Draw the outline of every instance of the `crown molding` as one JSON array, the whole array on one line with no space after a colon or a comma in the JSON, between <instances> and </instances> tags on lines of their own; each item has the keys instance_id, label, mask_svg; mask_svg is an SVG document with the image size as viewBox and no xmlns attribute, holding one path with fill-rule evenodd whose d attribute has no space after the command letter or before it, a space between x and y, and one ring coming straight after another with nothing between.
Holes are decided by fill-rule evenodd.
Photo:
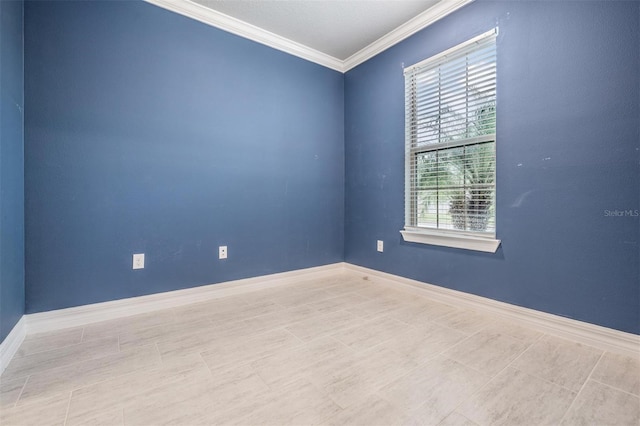
<instances>
[{"instance_id":1,"label":"crown molding","mask_svg":"<svg viewBox=\"0 0 640 426\"><path fill-rule=\"evenodd\" d=\"M188 0L143 0L148 3L193 19L242 37L343 73L355 67L458 9L474 0L442 0L434 6L398 27L343 61L334 57L227 15Z\"/></svg>"},{"instance_id":2,"label":"crown molding","mask_svg":"<svg viewBox=\"0 0 640 426\"><path fill-rule=\"evenodd\" d=\"M255 26L188 0L145 0L146 2L223 30L298 57L343 73L343 61L311 48Z\"/></svg>"},{"instance_id":3,"label":"crown molding","mask_svg":"<svg viewBox=\"0 0 640 426\"><path fill-rule=\"evenodd\" d=\"M380 38L343 61L343 72L346 72L389 48L439 20L462 7L472 2L474 0L441 0L440 2Z\"/></svg>"}]
</instances>

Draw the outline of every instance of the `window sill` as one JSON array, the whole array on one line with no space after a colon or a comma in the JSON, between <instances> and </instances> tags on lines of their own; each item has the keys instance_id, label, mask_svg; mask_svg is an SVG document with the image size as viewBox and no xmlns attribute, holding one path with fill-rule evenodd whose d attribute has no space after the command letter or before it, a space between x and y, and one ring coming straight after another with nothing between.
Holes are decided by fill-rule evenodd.
<instances>
[{"instance_id":1,"label":"window sill","mask_svg":"<svg viewBox=\"0 0 640 426\"><path fill-rule=\"evenodd\" d=\"M501 241L493 238L450 232L445 232L434 230L430 230L409 228L400 231L405 241L410 242L464 249L484 252L495 253L500 245Z\"/></svg>"}]
</instances>

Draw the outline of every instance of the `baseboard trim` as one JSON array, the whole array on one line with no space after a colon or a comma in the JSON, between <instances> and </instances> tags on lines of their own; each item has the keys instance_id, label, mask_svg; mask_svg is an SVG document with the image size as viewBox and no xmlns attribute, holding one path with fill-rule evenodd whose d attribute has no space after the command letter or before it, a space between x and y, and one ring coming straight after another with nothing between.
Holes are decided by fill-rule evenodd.
<instances>
[{"instance_id":1,"label":"baseboard trim","mask_svg":"<svg viewBox=\"0 0 640 426\"><path fill-rule=\"evenodd\" d=\"M24 340L27 333L25 316L23 315L0 345L0 374L2 374Z\"/></svg>"},{"instance_id":2,"label":"baseboard trim","mask_svg":"<svg viewBox=\"0 0 640 426\"><path fill-rule=\"evenodd\" d=\"M629 356L638 357L640 353L640 336L580 321L506 303L454 290L351 264L345 264L345 270L353 274L366 275L374 282L400 288L413 293L428 297L436 301L463 308L468 308L494 315L549 334L573 340L591 346Z\"/></svg>"},{"instance_id":3,"label":"baseboard trim","mask_svg":"<svg viewBox=\"0 0 640 426\"><path fill-rule=\"evenodd\" d=\"M57 310L25 315L27 332L30 334L86 325L91 323L176 307L198 302L251 292L257 290L295 283L299 281L325 277L345 270L344 263L337 263L327 265L255 277L160 293Z\"/></svg>"},{"instance_id":4,"label":"baseboard trim","mask_svg":"<svg viewBox=\"0 0 640 426\"><path fill-rule=\"evenodd\" d=\"M544 332L605 350L636 357L640 354L640 336L580 321L538 311L450 289L347 263L336 263L322 266L237 280L216 284L76 307L46 312L24 315L0 345L0 375L7 366L28 334L80 326L96 322L181 306L193 303L266 289L329 276L339 273L368 276L371 281L407 291L458 307L472 309L501 317Z\"/></svg>"}]
</instances>

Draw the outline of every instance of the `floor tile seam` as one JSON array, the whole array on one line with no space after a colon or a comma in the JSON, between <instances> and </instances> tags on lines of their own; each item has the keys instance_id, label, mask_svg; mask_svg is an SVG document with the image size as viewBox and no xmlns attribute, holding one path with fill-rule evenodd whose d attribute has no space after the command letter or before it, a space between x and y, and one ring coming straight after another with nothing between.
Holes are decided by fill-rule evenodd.
<instances>
[{"instance_id":1,"label":"floor tile seam","mask_svg":"<svg viewBox=\"0 0 640 426\"><path fill-rule=\"evenodd\" d=\"M505 370L505 369L509 367L512 361L506 365L495 374L489 373L467 364L466 363L446 354L442 354L442 356L451 361L461 364L461 365L478 373L480 373L488 377L492 380ZM522 373L529 374L524 372Z\"/></svg>"},{"instance_id":2,"label":"floor tile seam","mask_svg":"<svg viewBox=\"0 0 640 426\"><path fill-rule=\"evenodd\" d=\"M369 324L370 323L379 319L385 319L385 315L380 317L374 317L366 320L359 317L357 318L365 322L349 326L346 327L336 331L332 335L332 336L336 334L354 330L358 328L363 328ZM341 312L346 312L351 314L352 315L356 315L344 310L340 311Z\"/></svg>"},{"instance_id":3,"label":"floor tile seam","mask_svg":"<svg viewBox=\"0 0 640 426\"><path fill-rule=\"evenodd\" d=\"M456 312L457 311L462 311L466 310L463 308L459 308L452 305L448 305L446 306L450 306L455 310L451 312L447 312L439 314L432 318L429 318L427 321L447 328L456 330L452 327L436 322L436 320L444 318L446 316ZM434 302L439 303L441 302L434 301Z\"/></svg>"},{"instance_id":4,"label":"floor tile seam","mask_svg":"<svg viewBox=\"0 0 640 426\"><path fill-rule=\"evenodd\" d=\"M589 374L582 384L578 392L575 393L574 397L560 419L559 424L562 424L567 415L571 410L579 398L594 372L597 366L600 362L604 356L604 354L607 352L603 351L595 364L593 365Z\"/></svg>"},{"instance_id":5,"label":"floor tile seam","mask_svg":"<svg viewBox=\"0 0 640 426\"><path fill-rule=\"evenodd\" d=\"M456 314L462 313L476 315L480 316L487 319L487 323L481 326L477 329L472 331L471 334L475 334L485 329L497 321L497 317L486 313L469 308L465 307L457 307L452 305L448 305L453 307L454 311L445 313L429 320L429 321L434 323L440 326L460 332L465 334L468 333L458 328L456 328L439 322L437 321L441 319Z\"/></svg>"},{"instance_id":6,"label":"floor tile seam","mask_svg":"<svg viewBox=\"0 0 640 426\"><path fill-rule=\"evenodd\" d=\"M72 394L72 392L69 392L69 395L67 403L63 425L64 426L68 425L67 424L70 406Z\"/></svg>"},{"instance_id":7,"label":"floor tile seam","mask_svg":"<svg viewBox=\"0 0 640 426\"><path fill-rule=\"evenodd\" d=\"M349 404L343 406L338 400L338 398L334 399L331 393L323 389L321 390L327 397L331 401L338 407L343 411L348 409L353 406L355 406L361 402L361 399L365 399L370 396L376 394L377 389L368 388L364 393L359 394L357 399ZM315 386L318 387L320 386Z\"/></svg>"},{"instance_id":8,"label":"floor tile seam","mask_svg":"<svg viewBox=\"0 0 640 426\"><path fill-rule=\"evenodd\" d=\"M363 384L372 389L373 393L377 393L385 387L396 381L406 377L411 374L423 364L416 362L415 363L416 365L408 369L405 373L398 376L392 377L386 381L376 384L365 383ZM336 370L336 377L342 373L354 371L354 367L347 367ZM392 349L386 348L389 350L399 356L404 357L403 355L399 353ZM362 378L362 371L356 371L355 376ZM360 364L365 361L361 360L356 360L355 364ZM342 382L345 380L344 378L339 380ZM359 351L358 355L362 353ZM410 362L414 362L414 361L409 360Z\"/></svg>"},{"instance_id":9,"label":"floor tile seam","mask_svg":"<svg viewBox=\"0 0 640 426\"><path fill-rule=\"evenodd\" d=\"M540 334L537 338L533 339L521 353L505 366L505 368L511 366L515 363L537 343L543 339L546 334L544 333L540 333ZM516 367L512 367L514 368L525 373L529 374L531 374L521 369L517 369ZM536 377L538 376L536 376L532 374L532 376ZM545 379L544 379L542 380L549 381Z\"/></svg>"},{"instance_id":10,"label":"floor tile seam","mask_svg":"<svg viewBox=\"0 0 640 426\"><path fill-rule=\"evenodd\" d=\"M368 300L360 301L362 302L349 303L348 306L354 306L356 307L360 305L368 302L372 300L371 299L364 297ZM348 311L344 307L340 307L334 311L329 311L327 312L331 312ZM351 294L355 294L358 295L354 292L348 292L350 293L343 294L333 297L334 299L337 298L347 295ZM304 303L304 305L308 306L311 308L319 310L309 303ZM329 300L333 299L331 298L327 299L324 299L318 302ZM361 296L359 297L363 297L365 296Z\"/></svg>"},{"instance_id":11,"label":"floor tile seam","mask_svg":"<svg viewBox=\"0 0 640 426\"><path fill-rule=\"evenodd\" d=\"M607 383L591 378L590 378L586 380L588 381L586 382L591 381L599 384L612 389L629 395L636 398L640 399L640 394L635 394L626 390L617 387Z\"/></svg>"},{"instance_id":12,"label":"floor tile seam","mask_svg":"<svg viewBox=\"0 0 640 426\"><path fill-rule=\"evenodd\" d=\"M198 320L204 319L212 321L215 325L215 319L211 316L216 314L214 312L209 312L204 310L201 312L195 312L194 315ZM178 310L189 306L191 305L183 305L183 306L172 308L172 314L179 316ZM244 320L254 318L258 316L266 315L277 311L253 315L241 319ZM285 305L269 300L269 301L283 310L289 309ZM222 312L223 313L228 313L237 312L237 307L228 311ZM243 307L250 307L254 305L258 305L263 302L259 302L254 304L249 304ZM158 324L151 327L156 327L166 325L164 324ZM192 305L196 305L203 302L196 302ZM177 319L173 323L180 323Z\"/></svg>"},{"instance_id":13,"label":"floor tile seam","mask_svg":"<svg viewBox=\"0 0 640 426\"><path fill-rule=\"evenodd\" d=\"M549 380L536 374L517 367L514 364L528 351L539 341L543 339L547 334L543 333L535 339L515 358L509 363L498 373L492 377L492 379L501 373L505 370L510 367L522 373L530 376L547 383L561 388L572 393L577 395L577 392L567 387Z\"/></svg>"},{"instance_id":14,"label":"floor tile seam","mask_svg":"<svg viewBox=\"0 0 640 426\"><path fill-rule=\"evenodd\" d=\"M421 328L420 328L415 325L399 319L398 318L390 317L393 319L397 321L410 328L411 329L406 330L398 335L407 333L411 331L421 331ZM393 336L396 337L398 336Z\"/></svg>"},{"instance_id":15,"label":"floor tile seam","mask_svg":"<svg viewBox=\"0 0 640 426\"><path fill-rule=\"evenodd\" d=\"M473 335L461 339L459 342L454 343L454 344L436 353L428 358L425 362L421 363L418 364L420 365L424 365L425 363L438 357L445 357L445 358L453 360L452 358L446 355L446 352L450 351L452 349L463 342L471 338ZM459 361L455 360L453 361L457 362ZM473 369L476 371L478 370Z\"/></svg>"},{"instance_id":16,"label":"floor tile seam","mask_svg":"<svg viewBox=\"0 0 640 426\"><path fill-rule=\"evenodd\" d=\"M449 349L445 349L432 357L424 363L421 363L418 367L414 368L411 372L397 379L399 380L411 374L418 368L424 365L428 362L433 360L438 357L444 357L445 359L453 361L476 372L478 372L488 377L488 379L486 383L482 385L476 390L470 393L467 398L463 399L456 407L446 414L442 420L454 412L463 404L474 395L479 392L483 388L489 384L499 373L494 376L490 376L485 373L447 356L443 353ZM409 408L405 411L413 418L415 418L415 413L429 401L424 401L413 408ZM403 411L403 409L387 399L388 398L383 398L397 408ZM466 418L466 416L462 416Z\"/></svg>"},{"instance_id":17,"label":"floor tile seam","mask_svg":"<svg viewBox=\"0 0 640 426\"><path fill-rule=\"evenodd\" d=\"M205 319L211 321L214 326L223 325L228 322L233 322L237 321L244 322L256 319L262 316L269 315L285 311L292 308L279 305L282 309L275 311L253 315L245 316L242 315L237 318L229 318L221 320L213 318L211 315L205 315Z\"/></svg>"},{"instance_id":18,"label":"floor tile seam","mask_svg":"<svg viewBox=\"0 0 640 426\"><path fill-rule=\"evenodd\" d=\"M604 350L600 350L601 353L598 359L594 364L589 374L582 384L580 391L573 390L565 386L547 379L536 374L517 367L512 365L522 356L534 346L534 344L543 339L548 334L543 334L531 344L530 344L528 348L509 364L513 368L524 373L536 378L560 387L577 395L581 390L594 372L596 367L606 352ZM578 343L567 339L562 339L574 343Z\"/></svg>"},{"instance_id":19,"label":"floor tile seam","mask_svg":"<svg viewBox=\"0 0 640 426\"><path fill-rule=\"evenodd\" d=\"M421 403L415 407L411 408L403 409L392 402L387 400L390 404L398 409L402 412L404 412L412 418L418 418L416 414L429 402L425 400ZM445 414L444 417L437 423L439 424L450 415L457 410L458 407L464 403L468 399L470 399L473 394L471 394L466 398L462 400L455 408ZM466 418L468 417L462 416Z\"/></svg>"},{"instance_id":20,"label":"floor tile seam","mask_svg":"<svg viewBox=\"0 0 640 426\"><path fill-rule=\"evenodd\" d=\"M222 368L222 372L227 372L235 368L247 367L251 369L256 375L260 373L250 364L275 355L280 354L286 351L303 349L301 348L307 344L303 340L301 345L295 346L292 348L287 348L273 352L264 352L259 354L255 357L251 357L238 363L234 361L229 361L220 365L220 368ZM211 349L208 349L203 351L199 351L198 354L203 362L207 367L212 377L216 377L215 376L214 372L204 358L203 354Z\"/></svg>"},{"instance_id":21,"label":"floor tile seam","mask_svg":"<svg viewBox=\"0 0 640 426\"><path fill-rule=\"evenodd\" d=\"M187 338L196 336L201 333L205 332L205 330L200 329L198 330L194 330L184 334L177 336L163 336L156 339L154 341L152 344L159 345L157 344L162 344L166 342L171 342L172 339L178 338L183 338L187 337ZM215 337L202 346L211 346L219 341L230 336L222 336L220 337ZM216 327L213 329L217 329L220 327ZM199 348L194 348L192 349L196 350Z\"/></svg>"},{"instance_id":22,"label":"floor tile seam","mask_svg":"<svg viewBox=\"0 0 640 426\"><path fill-rule=\"evenodd\" d=\"M529 372L515 366L509 366L509 367L522 373L537 379L546 383L562 389L573 394L577 395L578 391L569 388L565 386L547 379L536 374L531 372ZM585 384L586 382L588 380L585 380Z\"/></svg>"},{"instance_id":23,"label":"floor tile seam","mask_svg":"<svg viewBox=\"0 0 640 426\"><path fill-rule=\"evenodd\" d=\"M382 393L381 392L382 388L381 388L377 390L371 395L374 395L380 399L386 402L393 407L399 411L403 413L407 413L412 410L406 410L399 406L388 398ZM415 416L409 415L413 418Z\"/></svg>"},{"instance_id":24,"label":"floor tile seam","mask_svg":"<svg viewBox=\"0 0 640 426\"><path fill-rule=\"evenodd\" d=\"M46 354L47 352L51 352L55 351L74 347L78 347L87 342L81 341L70 345L68 345L54 348L36 352L31 354L14 357L12 361L17 360L23 359L34 356ZM115 338L112 336L110 337L100 338L106 340ZM61 356L53 359L64 358L64 356ZM95 339L92 341L99 340L100 339ZM19 377L24 377L23 375Z\"/></svg>"},{"instance_id":25,"label":"floor tile seam","mask_svg":"<svg viewBox=\"0 0 640 426\"><path fill-rule=\"evenodd\" d=\"M103 378L87 383L83 383L82 385L78 385L64 388L55 392L56 393L62 393L69 392L71 398L74 392L82 389L101 384L102 383L107 382L112 379L130 375L137 374L144 370L146 366L141 368L131 371L125 373L110 375L114 373L112 373L107 377ZM38 404L43 400L37 400L31 404ZM161 364L155 365L149 365L150 368L156 367ZM27 401L26 405L30 404Z\"/></svg>"},{"instance_id":26,"label":"floor tile seam","mask_svg":"<svg viewBox=\"0 0 640 426\"><path fill-rule=\"evenodd\" d=\"M22 395L27 384L27 383L31 377L31 375L30 375L26 377L25 381L22 386L18 396L13 404L13 408L17 407L18 402L22 396Z\"/></svg>"},{"instance_id":27,"label":"floor tile seam","mask_svg":"<svg viewBox=\"0 0 640 426\"><path fill-rule=\"evenodd\" d=\"M19 354L21 353L17 352L13 359L19 359L34 355L40 354L46 352L58 349L68 348L67 347L84 343L81 339L80 341L60 346L57 346L51 349L38 350L36 351L24 354Z\"/></svg>"},{"instance_id":28,"label":"floor tile seam","mask_svg":"<svg viewBox=\"0 0 640 426\"><path fill-rule=\"evenodd\" d=\"M60 334L74 330L80 331L84 329L84 325L72 325L61 328L48 330L49 331L41 331L31 332L30 333L28 329L23 343L29 342L33 340L38 340L41 338L46 338L52 335Z\"/></svg>"},{"instance_id":29,"label":"floor tile seam","mask_svg":"<svg viewBox=\"0 0 640 426\"><path fill-rule=\"evenodd\" d=\"M338 314L343 312L351 315L355 315L346 310L339 310L337 311L333 311L321 314L321 315L311 317L302 319L290 324L283 325L283 327L290 327L304 321L325 317L329 317L329 316ZM342 331L340 330L336 330L332 329L317 336L312 339L313 340L318 337L325 336ZM356 325L346 328L349 329L354 328L363 324L358 324L360 325Z\"/></svg>"},{"instance_id":30,"label":"floor tile seam","mask_svg":"<svg viewBox=\"0 0 640 426\"><path fill-rule=\"evenodd\" d=\"M304 346L307 342L306 342L300 338L290 331L285 328L287 327L282 327L281 330L290 335L298 341L300 345Z\"/></svg>"},{"instance_id":31,"label":"floor tile seam","mask_svg":"<svg viewBox=\"0 0 640 426\"><path fill-rule=\"evenodd\" d=\"M273 392L277 392L277 388L275 386L271 386L278 382L274 382L273 384L269 384L259 371L256 370L251 364L258 360L250 361L247 365L261 381L269 390Z\"/></svg>"},{"instance_id":32,"label":"floor tile seam","mask_svg":"<svg viewBox=\"0 0 640 426\"><path fill-rule=\"evenodd\" d=\"M474 334L467 335L462 339L449 347L437 354L447 356L443 353L449 351L450 351L457 347L458 346L471 339L476 333L472 333ZM447 327L441 326L449 330L457 331L457 332L461 333L460 331L452 329Z\"/></svg>"},{"instance_id":33,"label":"floor tile seam","mask_svg":"<svg viewBox=\"0 0 640 426\"><path fill-rule=\"evenodd\" d=\"M138 374L145 369L140 369L113 376L110 376L98 381L84 384L83 385L71 388L68 390L70 394L70 401L73 400L74 393L81 390L104 383L117 378L122 378L126 376ZM151 368L158 366L151 366ZM175 375L180 374L179 372Z\"/></svg>"},{"instance_id":34,"label":"floor tile seam","mask_svg":"<svg viewBox=\"0 0 640 426\"><path fill-rule=\"evenodd\" d=\"M395 378L388 383L380 387L376 390L376 394L389 403L402 411L403 409L384 396L384 393L381 393L382 389L392 384L402 380L411 375L415 373L415 371L423 366L428 362L433 360L435 357L429 359L422 363L417 363L417 365L404 374ZM428 401L425 401L417 406L416 409L423 405Z\"/></svg>"},{"instance_id":35,"label":"floor tile seam","mask_svg":"<svg viewBox=\"0 0 640 426\"><path fill-rule=\"evenodd\" d=\"M457 412L459 408L463 405L468 401L472 400L474 396L481 393L483 389L489 386L495 379L497 377L504 371L509 367L507 365L495 375L490 377L487 382L480 386L474 391L468 394L467 397L462 399L443 419L450 415L454 412ZM478 372L478 370L472 368L467 366L467 368L471 368L474 371ZM473 423L477 423L477 422L469 418ZM426 405L426 401L420 406L421 408L425 403ZM465 418L469 417L464 416Z\"/></svg>"},{"instance_id":36,"label":"floor tile seam","mask_svg":"<svg viewBox=\"0 0 640 426\"><path fill-rule=\"evenodd\" d=\"M209 365L205 360L201 352L198 352L197 354L201 361L207 369L211 378L215 377L214 376L213 371L212 371L210 366ZM181 374L189 370L190 369L186 369L184 370L180 370L180 373L178 374Z\"/></svg>"},{"instance_id":37,"label":"floor tile seam","mask_svg":"<svg viewBox=\"0 0 640 426\"><path fill-rule=\"evenodd\" d=\"M545 382L571 392L572 393L576 393L557 384L553 383L529 373L513 367L512 364L518 359L536 342L542 338L542 334L530 344L528 348L522 351L518 356L499 371L492 376L488 375L484 372L478 370L472 367L466 365L452 358L448 357L447 358L459 363L472 370L488 376L489 380L472 392L457 405L448 415L456 411L466 402L470 400L488 386L501 374L508 369L512 368L525 374L539 379Z\"/></svg>"},{"instance_id":38,"label":"floor tile seam","mask_svg":"<svg viewBox=\"0 0 640 426\"><path fill-rule=\"evenodd\" d=\"M316 312L314 316L320 316L325 314L313 307L305 303L299 304L301 305L287 307L282 305L283 309L281 310L253 316L240 318L240 321L245 322L251 320L259 319L260 317L273 314L285 312L290 310L300 308L304 306L308 307ZM220 323L224 323L230 320L224 320ZM293 322L298 322L302 320L297 320ZM302 319L306 320L307 318Z\"/></svg>"},{"instance_id":39,"label":"floor tile seam","mask_svg":"<svg viewBox=\"0 0 640 426\"><path fill-rule=\"evenodd\" d=\"M115 355L121 353L118 351L110 352L75 361L49 368L46 368L42 370L12 377L9 375L10 379L15 379L24 378L30 376L38 375L51 372L59 369L68 368L72 366L98 360L105 358L109 356ZM66 358L69 356L63 356L62 358ZM58 357L53 359L59 359Z\"/></svg>"},{"instance_id":40,"label":"floor tile seam","mask_svg":"<svg viewBox=\"0 0 640 426\"><path fill-rule=\"evenodd\" d=\"M529 343L511 360L500 370L494 375L489 374L485 371L480 370L472 366L468 365L462 361L447 354L442 354L446 357L474 370L486 375L490 375L491 379L501 373L506 367L510 366L528 350L532 346L538 341L541 336L537 336L539 337ZM517 344L523 341L513 337L500 333L500 336L508 339L512 342ZM478 332L468 338L474 337L482 331L478 331ZM453 349L452 347L443 352L447 352ZM528 373L519 369L517 369L521 372ZM463 341L459 342L462 343ZM458 344L454 345L457 346Z\"/></svg>"},{"instance_id":41,"label":"floor tile seam","mask_svg":"<svg viewBox=\"0 0 640 426\"><path fill-rule=\"evenodd\" d=\"M358 353L355 351L347 345L337 339L332 335L322 335L324 336L319 336L307 342L305 342L305 345L309 345L321 339L329 339L332 341L341 345L355 354Z\"/></svg>"},{"instance_id":42,"label":"floor tile seam","mask_svg":"<svg viewBox=\"0 0 640 426\"><path fill-rule=\"evenodd\" d=\"M359 354L364 352L371 351L387 343L392 340L396 336L392 336L378 342L372 346L367 348L358 350L351 347L334 336L344 330L341 330L328 337L330 337L346 346L350 349L356 354ZM404 358L404 355L396 350L392 348L387 348L395 353L400 356ZM402 333L402 334L410 332L408 330ZM412 325L407 325L410 326Z\"/></svg>"},{"instance_id":43,"label":"floor tile seam","mask_svg":"<svg viewBox=\"0 0 640 426\"><path fill-rule=\"evenodd\" d=\"M368 295L362 294L360 293L359 289L353 289L345 293L340 294L338 297L344 296L353 295L364 298L365 300L361 302L358 302L358 304L365 303L370 301L374 299L374 298Z\"/></svg>"},{"instance_id":44,"label":"floor tile seam","mask_svg":"<svg viewBox=\"0 0 640 426\"><path fill-rule=\"evenodd\" d=\"M478 423L472 420L467 416L457 411L457 406L456 409L455 409L446 416L439 424L440 424L449 416L454 413L455 413L461 417L462 417L467 420L467 421L476 425L480 426Z\"/></svg>"}]
</instances>

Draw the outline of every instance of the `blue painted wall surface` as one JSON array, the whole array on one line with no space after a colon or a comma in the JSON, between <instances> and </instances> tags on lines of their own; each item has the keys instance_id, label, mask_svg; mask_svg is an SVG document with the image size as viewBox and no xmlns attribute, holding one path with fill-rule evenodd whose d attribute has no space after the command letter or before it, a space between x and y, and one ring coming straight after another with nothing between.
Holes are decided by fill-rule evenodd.
<instances>
[{"instance_id":1,"label":"blue painted wall surface","mask_svg":"<svg viewBox=\"0 0 640 426\"><path fill-rule=\"evenodd\" d=\"M494 2L476 1L345 74L345 141L346 175L345 258L347 262L502 301L634 333L640 333L640 278L639 274L640 146L640 2ZM399 232L404 222L404 103L402 66L409 66L494 27L498 23L500 33L498 38L497 161L497 235L503 242L496 255L404 242ZM376 239L385 239L385 253L376 253Z\"/></svg>"},{"instance_id":2,"label":"blue painted wall surface","mask_svg":"<svg viewBox=\"0 0 640 426\"><path fill-rule=\"evenodd\" d=\"M344 212L344 143L343 76L339 73L142 2L29 2L25 6L26 287L26 312L31 313L333 263L343 260ZM132 253L146 253L146 269L132 271ZM217 260L217 246L228 245L229 259Z\"/></svg>"},{"instance_id":3,"label":"blue painted wall surface","mask_svg":"<svg viewBox=\"0 0 640 426\"><path fill-rule=\"evenodd\" d=\"M3 341L24 313L25 288L24 269L24 150L23 125L24 95L23 74L23 3L16 1L0 1L0 189L0 343Z\"/></svg>"}]
</instances>

